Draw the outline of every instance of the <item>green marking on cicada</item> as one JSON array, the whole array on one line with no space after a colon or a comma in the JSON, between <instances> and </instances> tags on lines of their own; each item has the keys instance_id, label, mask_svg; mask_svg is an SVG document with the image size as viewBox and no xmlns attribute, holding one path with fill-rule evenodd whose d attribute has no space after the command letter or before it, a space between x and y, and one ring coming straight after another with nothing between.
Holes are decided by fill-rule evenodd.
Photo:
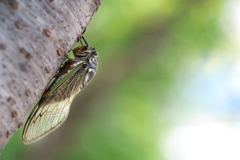
<instances>
[{"instance_id":1,"label":"green marking on cicada","mask_svg":"<svg viewBox=\"0 0 240 160\"><path fill-rule=\"evenodd\" d=\"M22 137L24 143L29 144L34 142L40 139L56 129L65 121L67 117L69 112L70 106L74 98L95 76L98 64L98 53L95 48L89 47L83 36L82 38L86 44L79 47L73 49L74 58L69 58L63 62L58 72L55 76L50 82L48 88L44 92L41 97L35 105L28 118L24 126Z\"/></svg>"}]
</instances>

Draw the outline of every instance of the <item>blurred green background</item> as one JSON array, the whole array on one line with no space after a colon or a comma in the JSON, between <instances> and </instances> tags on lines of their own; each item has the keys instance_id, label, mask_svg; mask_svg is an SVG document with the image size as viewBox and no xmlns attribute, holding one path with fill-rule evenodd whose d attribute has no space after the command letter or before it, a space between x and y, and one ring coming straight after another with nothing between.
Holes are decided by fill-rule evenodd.
<instances>
[{"instance_id":1,"label":"blurred green background","mask_svg":"<svg viewBox=\"0 0 240 160\"><path fill-rule=\"evenodd\" d=\"M15 134L2 152L0 160L64 160L68 159L75 160L201 160L240 160L240 154L240 78L240 24L238 23L240 15L240 3L236 0L152 0L148 1L140 0L114 0L110 1L104 0L87 29L85 36L89 44L99 50L99 66L97 74L93 82L76 97L72 105L69 116L66 122L57 130L37 143L27 146L22 143L21 136L22 128Z\"/></svg>"}]
</instances>

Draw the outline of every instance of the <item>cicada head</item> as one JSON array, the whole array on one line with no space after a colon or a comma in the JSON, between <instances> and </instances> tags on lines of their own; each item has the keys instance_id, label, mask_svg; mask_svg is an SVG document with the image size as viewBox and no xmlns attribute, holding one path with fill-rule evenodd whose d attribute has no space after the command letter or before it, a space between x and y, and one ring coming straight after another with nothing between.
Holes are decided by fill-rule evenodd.
<instances>
[{"instance_id":1,"label":"cicada head","mask_svg":"<svg viewBox=\"0 0 240 160\"><path fill-rule=\"evenodd\" d=\"M73 53L75 57L80 59L81 60L85 60L90 58L91 57L96 57L98 56L98 52L93 47L81 46L82 47L78 47L74 48Z\"/></svg>"},{"instance_id":2,"label":"cicada head","mask_svg":"<svg viewBox=\"0 0 240 160\"><path fill-rule=\"evenodd\" d=\"M95 69L97 68L98 58L98 52L94 49L96 48L85 46L80 46L82 47L78 47L74 48L73 53L75 57L82 61L88 62L90 64L90 68L94 68Z\"/></svg>"}]
</instances>

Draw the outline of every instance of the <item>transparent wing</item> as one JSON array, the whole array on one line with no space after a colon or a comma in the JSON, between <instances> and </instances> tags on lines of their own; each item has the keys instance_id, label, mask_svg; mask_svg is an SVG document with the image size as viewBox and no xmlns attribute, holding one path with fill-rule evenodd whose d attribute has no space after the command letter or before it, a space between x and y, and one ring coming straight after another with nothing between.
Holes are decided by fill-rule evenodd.
<instances>
[{"instance_id":1,"label":"transparent wing","mask_svg":"<svg viewBox=\"0 0 240 160\"><path fill-rule=\"evenodd\" d=\"M68 115L70 106L71 103L76 94L81 90L84 77L85 73L79 74L74 73L74 74L67 79L63 82L52 92L46 95L45 98L43 95L42 97L36 105L30 114L25 124L22 137L23 141L25 144L29 144L34 142L45 136L54 130L62 124L66 119Z\"/></svg>"}]
</instances>

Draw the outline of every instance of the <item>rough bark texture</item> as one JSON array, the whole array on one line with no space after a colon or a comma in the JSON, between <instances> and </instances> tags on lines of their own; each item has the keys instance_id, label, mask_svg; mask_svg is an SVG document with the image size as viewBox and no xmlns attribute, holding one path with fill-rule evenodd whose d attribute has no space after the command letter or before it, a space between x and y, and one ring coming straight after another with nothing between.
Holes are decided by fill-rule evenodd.
<instances>
[{"instance_id":1,"label":"rough bark texture","mask_svg":"<svg viewBox=\"0 0 240 160\"><path fill-rule=\"evenodd\" d=\"M65 59L66 55L75 43L78 37L83 31L90 21L93 15L97 10L102 0L73 0L69 1L47 0L43 1L13 0L0 0L0 68L0 150L1 151L13 134L22 124L34 104L58 69L61 62Z\"/></svg>"}]
</instances>

